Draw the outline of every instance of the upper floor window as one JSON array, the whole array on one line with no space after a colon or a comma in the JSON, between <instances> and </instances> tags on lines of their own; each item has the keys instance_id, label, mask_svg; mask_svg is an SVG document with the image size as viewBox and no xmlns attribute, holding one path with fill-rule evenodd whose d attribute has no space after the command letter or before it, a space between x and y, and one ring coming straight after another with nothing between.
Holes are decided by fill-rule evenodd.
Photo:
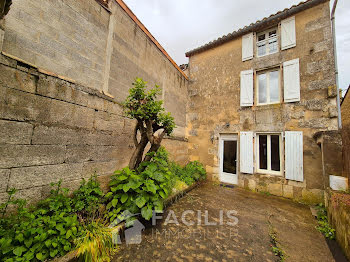
<instances>
[{"instance_id":1,"label":"upper floor window","mask_svg":"<svg viewBox=\"0 0 350 262\"><path fill-rule=\"evenodd\" d=\"M278 45L277 28L274 28L267 31L262 32L257 34L257 56L259 57L278 52Z\"/></svg>"},{"instance_id":2,"label":"upper floor window","mask_svg":"<svg viewBox=\"0 0 350 262\"><path fill-rule=\"evenodd\" d=\"M275 70L266 71L257 74L257 93L258 105L267 104L280 103L280 91L279 70L277 69L273 69Z\"/></svg>"}]
</instances>

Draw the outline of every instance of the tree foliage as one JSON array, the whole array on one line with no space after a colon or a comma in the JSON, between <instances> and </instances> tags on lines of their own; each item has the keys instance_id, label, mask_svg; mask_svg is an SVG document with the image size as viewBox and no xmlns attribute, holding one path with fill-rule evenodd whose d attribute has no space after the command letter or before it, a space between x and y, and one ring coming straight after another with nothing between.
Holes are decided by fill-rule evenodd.
<instances>
[{"instance_id":1,"label":"tree foliage","mask_svg":"<svg viewBox=\"0 0 350 262\"><path fill-rule=\"evenodd\" d=\"M165 135L170 135L173 131L175 127L174 119L170 113L166 113L163 104L163 100L157 100L157 96L161 93L161 89L157 86L147 91L147 83L140 78L137 78L133 84L133 86L129 91L129 95L123 104L124 108L124 112L126 116L137 121L134 131L133 138L135 146L135 149L129 163L129 169L133 170L139 167L142 161L150 161L152 154L148 154L143 158L146 146L150 143L151 146L148 153L156 152L159 148L162 140Z\"/></svg>"}]
</instances>

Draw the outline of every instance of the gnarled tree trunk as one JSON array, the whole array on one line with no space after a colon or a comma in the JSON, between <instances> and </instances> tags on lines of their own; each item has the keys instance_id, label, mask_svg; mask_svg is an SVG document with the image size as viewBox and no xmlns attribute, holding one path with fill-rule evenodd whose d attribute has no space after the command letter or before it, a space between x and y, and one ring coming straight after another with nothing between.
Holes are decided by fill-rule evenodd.
<instances>
[{"instance_id":1,"label":"gnarled tree trunk","mask_svg":"<svg viewBox=\"0 0 350 262\"><path fill-rule=\"evenodd\" d=\"M153 158L147 153L143 160L143 157L146 146L150 143L151 145L150 150L149 148L148 153L155 152L160 148L161 142L165 134L165 129L157 136L154 134L159 130L163 128L155 124L150 120L143 121L139 119L134 129L133 139L134 141L135 149L131 158L129 162L129 168L133 170L138 168L141 163L145 161L149 161ZM140 141L138 141L138 133L140 133Z\"/></svg>"},{"instance_id":2,"label":"gnarled tree trunk","mask_svg":"<svg viewBox=\"0 0 350 262\"><path fill-rule=\"evenodd\" d=\"M7 13L9 12L11 4L12 4L12 0L0 0L0 20L4 18Z\"/></svg>"}]
</instances>

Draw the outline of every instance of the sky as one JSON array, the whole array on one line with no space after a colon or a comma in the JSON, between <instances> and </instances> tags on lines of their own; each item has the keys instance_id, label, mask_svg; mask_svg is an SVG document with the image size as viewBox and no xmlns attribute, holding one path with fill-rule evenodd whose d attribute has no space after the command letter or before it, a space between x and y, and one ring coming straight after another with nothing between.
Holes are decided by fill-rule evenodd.
<instances>
[{"instance_id":1,"label":"sky","mask_svg":"<svg viewBox=\"0 0 350 262\"><path fill-rule=\"evenodd\" d=\"M188 63L188 58L185 57L185 53L200 46L261 19L300 2L300 0L218 0L124 0L124 1L173 59L178 65ZM338 0L336 12L336 30L338 61L340 88L344 90L350 85L350 0ZM330 0L331 8L334 0Z\"/></svg>"}]
</instances>

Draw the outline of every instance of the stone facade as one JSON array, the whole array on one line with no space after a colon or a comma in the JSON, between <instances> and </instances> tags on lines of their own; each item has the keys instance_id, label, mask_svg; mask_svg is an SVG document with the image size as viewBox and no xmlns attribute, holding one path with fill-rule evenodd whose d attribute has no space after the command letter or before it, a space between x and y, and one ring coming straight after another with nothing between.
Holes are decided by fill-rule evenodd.
<instances>
[{"instance_id":1,"label":"stone facade","mask_svg":"<svg viewBox=\"0 0 350 262\"><path fill-rule=\"evenodd\" d=\"M256 172L256 151L254 157L254 174L245 174L238 172L238 185L256 191L264 191L276 195L311 202L322 201L323 192L324 188L321 151L313 135L320 131L337 130L337 119L333 48L328 1L318 1L318 4L295 13L296 46L276 53L261 57L255 56L251 59L242 63L242 37L240 36L220 44L221 39L217 40L219 44L194 52L189 52L189 72L190 82L188 90L189 98L187 120L187 133L189 141L189 154L191 160L198 160L204 163L212 179L220 179L220 163L219 138L224 134L238 134L243 131L282 133L286 131L303 131L303 141L304 180L300 182L285 179L282 167L282 175L278 176ZM297 58L300 62L300 101L291 103L283 102L271 105L256 105L245 107L240 107L240 72L253 68L255 72L276 67L282 71L282 63ZM278 40L280 44L280 20L276 18L267 24L261 23L260 32L275 26L278 31ZM254 84L254 95L256 100L256 84Z\"/></svg>"},{"instance_id":2,"label":"stone facade","mask_svg":"<svg viewBox=\"0 0 350 262\"><path fill-rule=\"evenodd\" d=\"M343 163L344 167L343 172L344 172L344 176L348 177L348 181L350 181L350 98L349 91L348 91L345 96L343 100L341 105L342 123L342 130L343 152ZM350 189L350 184L349 187Z\"/></svg>"},{"instance_id":3,"label":"stone facade","mask_svg":"<svg viewBox=\"0 0 350 262\"><path fill-rule=\"evenodd\" d=\"M23 0L14 2L0 29L2 52L0 56L0 153L0 203L6 198L6 190L14 187L19 190L18 196L35 201L47 195L51 182L63 181L63 186L74 189L78 186L82 178L87 178L96 173L105 188L109 177L114 171L127 165L134 147L131 137L135 123L131 120L123 117L120 101L124 100L132 83L136 77L142 77L151 86L158 84L161 88L166 110L173 114L177 127L173 136L163 140L173 159L181 164L187 163L187 142L185 138L187 78L145 28L141 28L138 20L130 15L121 1L110 1L110 9L103 7L95 0L79 1L62 0L56 1L44 1Z\"/></svg>"}]
</instances>

